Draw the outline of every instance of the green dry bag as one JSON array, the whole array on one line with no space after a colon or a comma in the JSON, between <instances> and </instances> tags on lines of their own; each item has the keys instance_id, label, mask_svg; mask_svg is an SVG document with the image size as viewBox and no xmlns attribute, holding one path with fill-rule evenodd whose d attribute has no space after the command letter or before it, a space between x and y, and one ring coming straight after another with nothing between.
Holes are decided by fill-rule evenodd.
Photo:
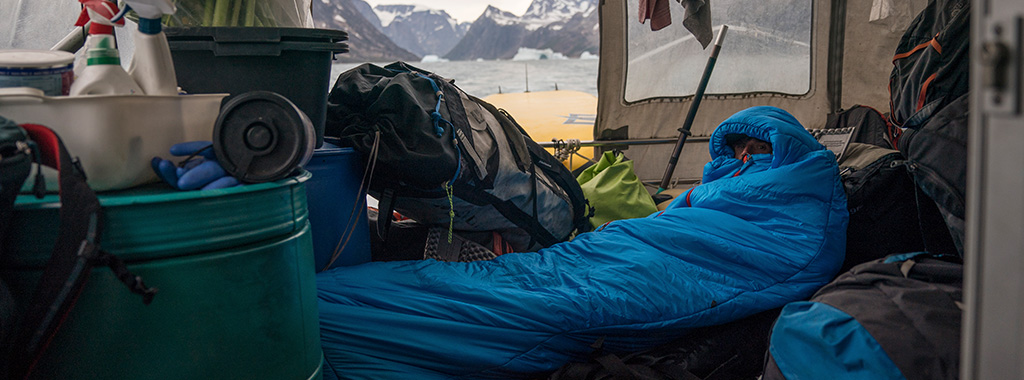
<instances>
[{"instance_id":1,"label":"green dry bag","mask_svg":"<svg viewBox=\"0 0 1024 380\"><path fill-rule=\"evenodd\" d=\"M637 177L633 169L633 162L629 160L620 152L609 151L604 153L599 162L585 169L577 178L586 197L594 209L594 215L589 219L595 228L614 220L645 217L658 210L651 196Z\"/></svg>"}]
</instances>

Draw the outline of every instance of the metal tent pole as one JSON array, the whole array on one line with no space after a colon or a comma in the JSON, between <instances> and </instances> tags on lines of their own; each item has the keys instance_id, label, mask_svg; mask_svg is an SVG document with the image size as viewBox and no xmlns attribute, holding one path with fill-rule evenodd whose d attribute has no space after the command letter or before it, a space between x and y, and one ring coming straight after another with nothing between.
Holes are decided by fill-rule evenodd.
<instances>
[{"instance_id":1,"label":"metal tent pole","mask_svg":"<svg viewBox=\"0 0 1024 380\"><path fill-rule=\"evenodd\" d=\"M657 193L664 191L669 187L674 172L682 149L690 132L691 127L696 113L698 109L721 48L724 37L728 28L728 25L722 25L721 29L716 39L692 102L683 125L679 130L680 134L668 163L666 170L658 189Z\"/></svg>"}]
</instances>

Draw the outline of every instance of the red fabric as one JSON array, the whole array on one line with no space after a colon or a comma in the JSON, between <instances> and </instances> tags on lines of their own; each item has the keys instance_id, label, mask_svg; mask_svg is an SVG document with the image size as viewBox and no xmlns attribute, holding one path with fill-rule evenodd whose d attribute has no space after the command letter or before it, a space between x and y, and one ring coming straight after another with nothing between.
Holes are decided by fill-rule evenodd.
<instances>
[{"instance_id":1,"label":"red fabric","mask_svg":"<svg viewBox=\"0 0 1024 380\"><path fill-rule=\"evenodd\" d=\"M499 256L504 254L513 252L513 248L511 246L508 242L504 240L500 234L496 232L492 232L492 240L493 244L492 248L492 252Z\"/></svg>"},{"instance_id":2,"label":"red fabric","mask_svg":"<svg viewBox=\"0 0 1024 380\"><path fill-rule=\"evenodd\" d=\"M82 5L82 10L74 26L84 26L91 21L91 17L88 12L90 10L103 17L110 19L114 17L119 11L118 7L112 2L104 0L79 0ZM113 26L108 25L104 25L98 22L92 22L89 31L90 34L113 34ZM120 18L115 24L119 26L124 26L124 18Z\"/></svg>"},{"instance_id":3,"label":"red fabric","mask_svg":"<svg viewBox=\"0 0 1024 380\"><path fill-rule=\"evenodd\" d=\"M640 23L645 23L648 19L652 20L650 26L652 31L657 31L671 24L671 14L669 6L669 0L639 0L639 13Z\"/></svg>"},{"instance_id":4,"label":"red fabric","mask_svg":"<svg viewBox=\"0 0 1024 380\"><path fill-rule=\"evenodd\" d=\"M55 133L47 127L36 124L21 124L20 126L28 133L30 137L36 144L40 152L42 164L60 170L60 158L59 141Z\"/></svg>"}]
</instances>

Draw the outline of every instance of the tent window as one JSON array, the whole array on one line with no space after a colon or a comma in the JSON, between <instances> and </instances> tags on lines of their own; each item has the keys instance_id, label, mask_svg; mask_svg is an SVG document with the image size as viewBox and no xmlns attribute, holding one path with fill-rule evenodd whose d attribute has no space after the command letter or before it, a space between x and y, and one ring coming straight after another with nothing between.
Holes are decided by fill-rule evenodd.
<instances>
[{"instance_id":1,"label":"tent window","mask_svg":"<svg viewBox=\"0 0 1024 380\"><path fill-rule=\"evenodd\" d=\"M710 0L715 34L722 23L730 26L705 94L735 94L765 92L801 95L809 93L811 82L811 46L812 0ZM680 97L694 95L711 49L704 50L683 25L684 9L677 1L669 1L672 23L661 30L651 31L649 19L645 24L639 23L639 0L628 0L628 32L625 101L632 102L658 97Z\"/></svg>"}]
</instances>

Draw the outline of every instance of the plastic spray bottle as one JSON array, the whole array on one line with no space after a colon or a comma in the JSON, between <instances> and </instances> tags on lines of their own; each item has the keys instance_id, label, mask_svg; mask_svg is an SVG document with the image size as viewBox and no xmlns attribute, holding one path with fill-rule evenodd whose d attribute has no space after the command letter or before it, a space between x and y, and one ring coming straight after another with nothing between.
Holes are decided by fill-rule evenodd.
<instances>
[{"instance_id":1,"label":"plastic spray bottle","mask_svg":"<svg viewBox=\"0 0 1024 380\"><path fill-rule=\"evenodd\" d=\"M142 90L123 68L120 63L119 51L114 47L114 38L105 38L98 40L95 46L86 51L87 65L82 71L81 76L74 81L70 89L69 96L92 95L143 95Z\"/></svg>"},{"instance_id":2,"label":"plastic spray bottle","mask_svg":"<svg viewBox=\"0 0 1024 380\"><path fill-rule=\"evenodd\" d=\"M114 46L113 26L123 27L124 23L123 19L113 23L111 20L119 11L117 6L113 3L106 0L80 0L83 6L83 10L74 26L84 26L89 23L89 34L82 49L75 59L73 66L73 70L76 78L79 77L87 65L86 58L88 50L94 48L99 45L101 40L110 40L107 46Z\"/></svg>"},{"instance_id":3,"label":"plastic spray bottle","mask_svg":"<svg viewBox=\"0 0 1024 380\"><path fill-rule=\"evenodd\" d=\"M135 48L134 54L129 66L128 72L147 95L178 95L178 88L171 54L166 37L162 30L161 19L164 14L171 14L175 13L175 7L171 0L126 0L127 7L135 10L139 17L139 26L133 37Z\"/></svg>"}]
</instances>

